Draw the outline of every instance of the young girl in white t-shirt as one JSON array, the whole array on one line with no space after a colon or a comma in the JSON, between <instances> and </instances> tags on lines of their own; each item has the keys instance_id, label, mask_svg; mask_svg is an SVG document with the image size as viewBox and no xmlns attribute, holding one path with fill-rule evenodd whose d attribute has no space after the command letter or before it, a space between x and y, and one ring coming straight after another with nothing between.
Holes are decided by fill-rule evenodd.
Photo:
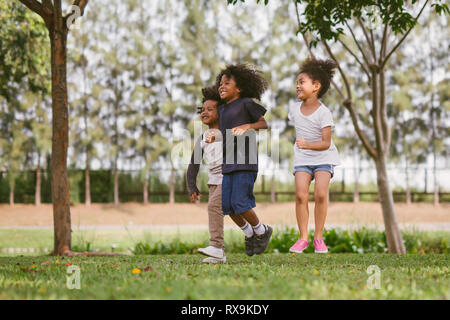
<instances>
[{"instance_id":1,"label":"young girl in white t-shirt","mask_svg":"<svg viewBox=\"0 0 450 320\"><path fill-rule=\"evenodd\" d=\"M333 123L331 112L319 99L326 93L329 88L336 64L331 60L324 60L308 59L301 65L301 70L297 78L296 89L298 97L303 103L290 108L288 117L295 127L296 133L296 142L294 146L294 171L296 190L296 214L300 235L299 240L290 248L290 252L301 253L308 247L308 220L309 216L308 203L309 189L311 181L315 179L314 195L315 203L314 215L315 219L314 248L316 253L326 253L328 250L323 240L323 231L327 212L329 183L334 173L334 167L340 163L338 152L331 138Z\"/></svg>"}]
</instances>

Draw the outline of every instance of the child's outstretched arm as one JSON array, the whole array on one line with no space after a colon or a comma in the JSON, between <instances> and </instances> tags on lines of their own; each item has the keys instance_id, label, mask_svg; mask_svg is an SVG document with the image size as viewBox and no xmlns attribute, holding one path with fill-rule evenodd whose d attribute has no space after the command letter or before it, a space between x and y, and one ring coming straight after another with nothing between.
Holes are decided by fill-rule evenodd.
<instances>
[{"instance_id":1,"label":"child's outstretched arm","mask_svg":"<svg viewBox=\"0 0 450 320\"><path fill-rule=\"evenodd\" d=\"M232 134L240 136L240 135L244 134L247 130L252 129L256 130L263 129L267 129L268 127L267 123L262 115L258 120L257 122L241 125L232 129Z\"/></svg>"},{"instance_id":2,"label":"child's outstretched arm","mask_svg":"<svg viewBox=\"0 0 450 320\"><path fill-rule=\"evenodd\" d=\"M201 158L203 158L203 151L200 144L201 138L201 136L198 141L196 143L194 147L194 151L192 153L190 163L188 167L186 175L187 185L190 197L190 202L194 202L199 199L200 195L201 195L199 190L196 185L196 181L200 167L200 163L195 163L195 153L197 152L201 152Z\"/></svg>"},{"instance_id":3,"label":"child's outstretched arm","mask_svg":"<svg viewBox=\"0 0 450 320\"><path fill-rule=\"evenodd\" d=\"M331 143L331 137L332 131L331 126L327 126L327 127L322 128L321 132L322 134L322 141L310 142L309 142L302 138L297 138L296 141L297 147L300 149L306 149L315 150L319 151L326 150L330 147Z\"/></svg>"}]
</instances>

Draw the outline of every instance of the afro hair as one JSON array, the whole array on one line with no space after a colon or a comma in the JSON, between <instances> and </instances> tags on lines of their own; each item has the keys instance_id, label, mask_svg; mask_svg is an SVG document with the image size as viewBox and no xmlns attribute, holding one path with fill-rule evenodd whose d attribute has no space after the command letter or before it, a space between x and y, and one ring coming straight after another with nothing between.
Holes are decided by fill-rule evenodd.
<instances>
[{"instance_id":1,"label":"afro hair","mask_svg":"<svg viewBox=\"0 0 450 320\"><path fill-rule=\"evenodd\" d=\"M336 65L335 61L330 59L324 60L320 60L312 58L307 58L309 59L305 60L301 66L300 74L303 73L308 74L310 78L314 81L320 81L321 87L318 94L318 98L322 97L329 89Z\"/></svg>"},{"instance_id":2,"label":"afro hair","mask_svg":"<svg viewBox=\"0 0 450 320\"><path fill-rule=\"evenodd\" d=\"M220 96L218 92L218 88L214 85L215 86L205 87L201 89L203 97L202 98L202 103L203 103L209 100L216 101L220 104L221 100ZM198 107L197 109L197 113L201 113L202 111L202 107Z\"/></svg>"},{"instance_id":3,"label":"afro hair","mask_svg":"<svg viewBox=\"0 0 450 320\"><path fill-rule=\"evenodd\" d=\"M256 69L253 65L249 64L237 64L233 65L227 65L225 69L222 70L216 79L216 87L219 88L221 80L224 75L228 78L233 78L236 83L236 85L240 90L240 98L248 97L253 98L260 100L262 95L268 87L268 83L263 77L262 72Z\"/></svg>"}]
</instances>

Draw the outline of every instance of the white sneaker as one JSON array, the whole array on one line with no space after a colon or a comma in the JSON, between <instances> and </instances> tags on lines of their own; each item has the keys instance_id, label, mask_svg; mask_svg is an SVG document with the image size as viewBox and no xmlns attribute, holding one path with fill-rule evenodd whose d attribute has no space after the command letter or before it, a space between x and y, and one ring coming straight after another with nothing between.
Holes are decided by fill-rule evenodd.
<instances>
[{"instance_id":1,"label":"white sneaker","mask_svg":"<svg viewBox=\"0 0 450 320\"><path fill-rule=\"evenodd\" d=\"M226 262L226 256L222 256L224 257L219 259L218 258L210 257L205 258L203 261L203 263L209 263L213 264L224 263Z\"/></svg>"},{"instance_id":2,"label":"white sneaker","mask_svg":"<svg viewBox=\"0 0 450 320\"><path fill-rule=\"evenodd\" d=\"M198 251L200 253L207 256L219 259L221 259L225 256L224 254L224 250L220 248L218 248L211 246L209 246L205 248L199 248Z\"/></svg>"}]
</instances>

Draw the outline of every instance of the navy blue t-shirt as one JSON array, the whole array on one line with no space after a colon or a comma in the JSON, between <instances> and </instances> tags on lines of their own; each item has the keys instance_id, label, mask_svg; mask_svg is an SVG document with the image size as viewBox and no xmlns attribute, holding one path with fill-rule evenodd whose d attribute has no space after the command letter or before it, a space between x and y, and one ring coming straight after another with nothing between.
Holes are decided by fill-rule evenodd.
<instances>
[{"instance_id":1,"label":"navy blue t-shirt","mask_svg":"<svg viewBox=\"0 0 450 320\"><path fill-rule=\"evenodd\" d=\"M235 136L231 134L231 129L244 124L255 123L266 113L266 109L254 101L250 98L239 98L230 103L219 106L219 127L222 133L223 141L223 155L222 174L238 171L258 171L258 161L256 139L256 131L252 129L248 130L241 136Z\"/></svg>"}]
</instances>

